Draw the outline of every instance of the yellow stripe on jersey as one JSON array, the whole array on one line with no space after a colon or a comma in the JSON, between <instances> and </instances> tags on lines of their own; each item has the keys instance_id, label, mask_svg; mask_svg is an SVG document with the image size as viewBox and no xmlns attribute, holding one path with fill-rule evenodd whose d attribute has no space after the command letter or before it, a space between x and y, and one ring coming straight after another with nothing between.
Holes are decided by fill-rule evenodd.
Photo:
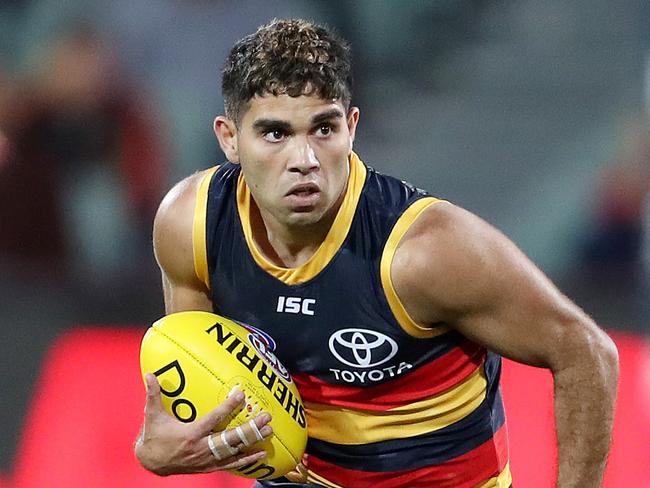
<instances>
[{"instance_id":1,"label":"yellow stripe on jersey","mask_svg":"<svg viewBox=\"0 0 650 488\"><path fill-rule=\"evenodd\" d=\"M328 488L344 488L341 486L336 484L317 474L312 471L308 471L307 482L315 484L320 486L320 485L324 486Z\"/></svg>"},{"instance_id":2,"label":"yellow stripe on jersey","mask_svg":"<svg viewBox=\"0 0 650 488\"><path fill-rule=\"evenodd\" d=\"M275 265L266 259L258 249L253 239L250 218L251 194L241 174L239 178L237 190L237 199L239 215L248 247L255 261L261 268L287 285L294 285L306 282L313 278L323 270L338 251L348 234L365 181L367 171L365 166L355 153L352 153L349 163L350 171L346 192L334 222L323 242L307 262L297 268L286 268Z\"/></svg>"},{"instance_id":3,"label":"yellow stripe on jersey","mask_svg":"<svg viewBox=\"0 0 650 488\"><path fill-rule=\"evenodd\" d=\"M199 186L197 193L193 221L193 232L192 236L194 265L195 273L201 282L205 284L208 289L210 289L210 282L208 270L207 256L206 222L207 210L208 192L211 179L213 175L220 166L216 166L205 171Z\"/></svg>"},{"instance_id":4,"label":"yellow stripe on jersey","mask_svg":"<svg viewBox=\"0 0 650 488\"><path fill-rule=\"evenodd\" d=\"M440 394L417 402L384 411L370 411L328 406L315 403L305 402L308 429L310 437L337 444L350 445L357 445L416 436L436 431L454 423L465 417L475 410L486 397L487 380L482 365L464 381Z\"/></svg>"},{"instance_id":5,"label":"yellow stripe on jersey","mask_svg":"<svg viewBox=\"0 0 650 488\"><path fill-rule=\"evenodd\" d=\"M384 248L380 265L381 282L390 308L401 327L409 334L418 338L431 338L448 331L449 327L443 326L430 328L417 324L410 316L403 305L393 285L391 274L392 261L398 246L401 240L416 219L431 205L443 201L432 197L427 197L416 201L402 214L394 226Z\"/></svg>"},{"instance_id":6,"label":"yellow stripe on jersey","mask_svg":"<svg viewBox=\"0 0 650 488\"><path fill-rule=\"evenodd\" d=\"M476 486L475 488L509 488L512 483L512 477L511 473L508 462L501 473L496 477L490 479Z\"/></svg>"}]
</instances>

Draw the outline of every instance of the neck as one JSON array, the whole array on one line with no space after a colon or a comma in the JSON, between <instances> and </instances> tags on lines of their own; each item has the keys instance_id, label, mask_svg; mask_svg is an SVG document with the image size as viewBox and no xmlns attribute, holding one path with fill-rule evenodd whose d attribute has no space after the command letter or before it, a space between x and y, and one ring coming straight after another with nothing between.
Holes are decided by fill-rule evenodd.
<instances>
[{"instance_id":1,"label":"neck","mask_svg":"<svg viewBox=\"0 0 650 488\"><path fill-rule=\"evenodd\" d=\"M317 251L327 236L333 224L345 194L344 190L338 200L321 219L313 224L289 226L280 222L271 215L267 215L259 209L251 197L250 215L253 238L259 250L267 260L278 266L289 268L299 267L307 262Z\"/></svg>"}]
</instances>

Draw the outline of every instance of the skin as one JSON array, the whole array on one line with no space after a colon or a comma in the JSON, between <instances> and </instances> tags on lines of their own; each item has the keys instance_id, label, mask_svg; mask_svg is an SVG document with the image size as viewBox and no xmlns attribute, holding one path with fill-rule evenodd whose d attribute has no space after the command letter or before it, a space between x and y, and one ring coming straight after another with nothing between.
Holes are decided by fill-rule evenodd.
<instances>
[{"instance_id":1,"label":"skin","mask_svg":"<svg viewBox=\"0 0 650 488\"><path fill-rule=\"evenodd\" d=\"M557 290L541 271L505 236L473 214L448 203L438 203L424 211L400 242L390 270L396 291L411 317L422 326L433 326L444 322L470 339L513 360L550 369L554 375L556 428L559 451L558 487L595 487L601 484L610 441L618 373L618 355L612 340L581 310ZM268 260L284 267L297 267L310 258L324 239L340 205L347 183L349 158L359 117L358 108L345 109L342 102L323 100L315 96L290 97L284 95L253 98L238 124L222 116L215 120L215 133L228 160L240 164L254 201L252 212L255 243ZM179 183L162 202L154 227L154 247L162 272L167 313L183 310L212 310L208 292L193 271L191 230L195 199L202 172ZM151 435L149 450L135 449L144 467L157 466L159 472L189 472L206 468L207 437L206 424L195 430L193 424L180 424L157 407L160 392L151 378L145 416L145 432ZM168 446L188 444L183 454L175 454ZM299 184L318 192L291 192ZM223 404L219 414L232 408L232 404Z\"/></svg>"},{"instance_id":2,"label":"skin","mask_svg":"<svg viewBox=\"0 0 650 488\"><path fill-rule=\"evenodd\" d=\"M313 254L324 239L333 222L344 195L349 173L347 161L351 151L360 110L354 107L346 111L341 102L324 101L317 97L305 96L294 98L283 95L276 97L254 97L238 126L225 117L217 117L214 125L221 147L229 161L241 164L248 185L256 203L253 214L254 237L262 252L272 261L282 266L293 267L299 266ZM318 190L310 195L288 194L301 185L306 185L309 191Z\"/></svg>"}]
</instances>

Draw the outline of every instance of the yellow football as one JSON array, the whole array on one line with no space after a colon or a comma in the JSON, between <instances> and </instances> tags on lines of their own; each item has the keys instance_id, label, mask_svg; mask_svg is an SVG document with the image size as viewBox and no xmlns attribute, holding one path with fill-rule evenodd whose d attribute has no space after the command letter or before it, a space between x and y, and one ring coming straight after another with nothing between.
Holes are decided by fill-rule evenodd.
<instances>
[{"instance_id":1,"label":"yellow football","mask_svg":"<svg viewBox=\"0 0 650 488\"><path fill-rule=\"evenodd\" d=\"M170 314L156 321L147 331L141 343L140 360L142 374L153 373L161 385L162 399L165 409L181 421L190 422L204 415L224 401L231 390L238 386L246 395L245 407L215 427L215 431L231 428L249 421L261 411L270 412L273 435L250 448L263 448L267 453L267 457L251 465L231 471L237 475L250 478L271 479L281 476L294 469L301 459L307 443L307 432L305 411L297 389L288 372L273 353L275 344L271 336L257 329L208 312L189 311Z\"/></svg>"}]
</instances>

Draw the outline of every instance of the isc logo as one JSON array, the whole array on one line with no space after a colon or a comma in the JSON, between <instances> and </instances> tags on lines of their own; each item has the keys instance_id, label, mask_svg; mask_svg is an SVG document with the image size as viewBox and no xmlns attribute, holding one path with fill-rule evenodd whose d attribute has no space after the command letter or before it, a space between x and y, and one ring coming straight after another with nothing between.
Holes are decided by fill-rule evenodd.
<instances>
[{"instance_id":1,"label":"isc logo","mask_svg":"<svg viewBox=\"0 0 650 488\"><path fill-rule=\"evenodd\" d=\"M291 297L279 296L276 311L278 312L299 314L300 313L306 315L314 315L313 307L315 304L316 300L311 298Z\"/></svg>"}]
</instances>

